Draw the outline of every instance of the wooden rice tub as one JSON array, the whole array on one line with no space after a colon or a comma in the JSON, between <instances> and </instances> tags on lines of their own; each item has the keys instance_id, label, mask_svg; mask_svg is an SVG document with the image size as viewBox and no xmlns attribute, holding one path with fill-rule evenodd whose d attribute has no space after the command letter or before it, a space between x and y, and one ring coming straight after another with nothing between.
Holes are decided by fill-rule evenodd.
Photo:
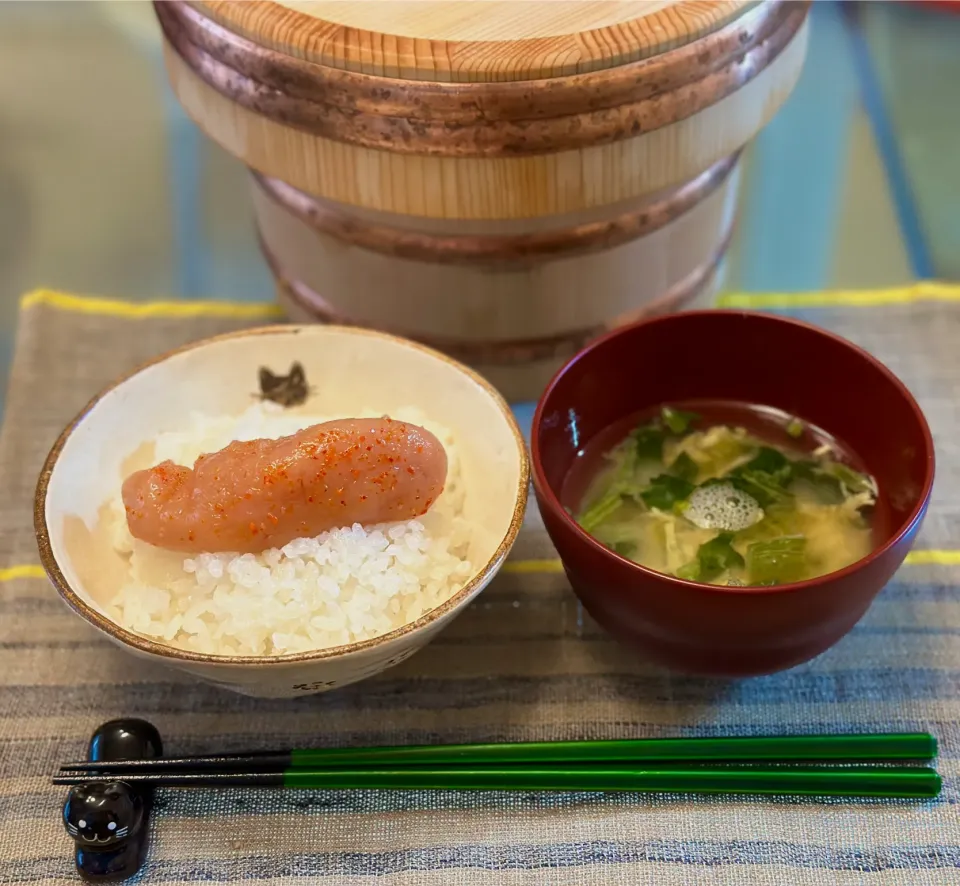
<instances>
[{"instance_id":1,"label":"wooden rice tub","mask_svg":"<svg viewBox=\"0 0 960 886\"><path fill-rule=\"evenodd\" d=\"M480 369L511 399L534 399L559 364L600 332L646 315L703 304L711 298L735 219L739 154L790 94L802 68L807 38L808 2L746 2L543 0L369 0L357 2L157 2L170 81L184 108L210 137L250 166L260 244L276 278L278 296L291 318L379 327L431 344Z\"/></svg>"}]
</instances>

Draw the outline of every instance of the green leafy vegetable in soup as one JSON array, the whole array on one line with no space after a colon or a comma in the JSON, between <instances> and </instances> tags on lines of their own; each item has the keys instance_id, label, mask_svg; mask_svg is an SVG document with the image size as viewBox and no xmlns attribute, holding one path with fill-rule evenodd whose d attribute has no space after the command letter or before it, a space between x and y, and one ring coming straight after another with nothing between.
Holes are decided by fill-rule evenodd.
<instances>
[{"instance_id":1,"label":"green leafy vegetable in soup","mask_svg":"<svg viewBox=\"0 0 960 886\"><path fill-rule=\"evenodd\" d=\"M645 566L686 580L724 585L766 586L799 581L833 572L867 555L872 547L871 510L878 500L875 480L841 462L829 447L822 446L811 455L767 442L737 426L705 423L698 414L665 405L656 418L639 426L605 455L605 468L592 480L576 517L581 526L614 551ZM797 418L782 426L791 445L808 430Z\"/></svg>"},{"instance_id":2,"label":"green leafy vegetable in soup","mask_svg":"<svg viewBox=\"0 0 960 886\"><path fill-rule=\"evenodd\" d=\"M681 434L687 431L692 422L696 421L700 417L695 413L674 409L668 406L664 406L661 410L661 419L663 423L669 430L672 434Z\"/></svg>"},{"instance_id":3,"label":"green leafy vegetable in soup","mask_svg":"<svg viewBox=\"0 0 960 886\"><path fill-rule=\"evenodd\" d=\"M639 493L640 497L648 507L666 511L685 501L695 488L694 484L684 479L666 474L653 478L648 486Z\"/></svg>"},{"instance_id":4,"label":"green leafy vegetable in soup","mask_svg":"<svg viewBox=\"0 0 960 886\"><path fill-rule=\"evenodd\" d=\"M685 452L681 452L670 467L670 473L680 479L692 482L696 479L699 473L699 467L695 461Z\"/></svg>"}]
</instances>

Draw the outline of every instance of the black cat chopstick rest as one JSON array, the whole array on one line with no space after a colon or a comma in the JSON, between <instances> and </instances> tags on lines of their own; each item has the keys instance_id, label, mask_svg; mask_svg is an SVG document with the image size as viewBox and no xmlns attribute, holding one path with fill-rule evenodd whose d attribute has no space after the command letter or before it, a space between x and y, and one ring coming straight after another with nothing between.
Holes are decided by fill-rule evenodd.
<instances>
[{"instance_id":1,"label":"black cat chopstick rest","mask_svg":"<svg viewBox=\"0 0 960 886\"><path fill-rule=\"evenodd\" d=\"M69 794L63 810L64 823L68 833L76 842L79 848L100 853L114 853L123 846L130 845L129 837L135 837L142 832L144 821L144 800L126 784L115 782L91 782L74 786Z\"/></svg>"},{"instance_id":2,"label":"black cat chopstick rest","mask_svg":"<svg viewBox=\"0 0 960 886\"><path fill-rule=\"evenodd\" d=\"M63 823L75 846L75 861L78 872L83 879L93 882L104 882L129 878L139 871L145 858L148 841L148 824L153 795L151 789L131 785L105 777L103 781L93 780L71 787L63 807ZM146 721L131 718L106 722L94 734L90 743L88 759L92 761L118 761L162 756L162 744L158 730Z\"/></svg>"}]
</instances>

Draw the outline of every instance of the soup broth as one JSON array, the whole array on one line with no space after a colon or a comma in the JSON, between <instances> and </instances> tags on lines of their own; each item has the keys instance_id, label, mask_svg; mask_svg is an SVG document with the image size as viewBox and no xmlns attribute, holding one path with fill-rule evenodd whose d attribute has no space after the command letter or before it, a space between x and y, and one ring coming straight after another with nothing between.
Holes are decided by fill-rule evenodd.
<instances>
[{"instance_id":1,"label":"soup broth","mask_svg":"<svg viewBox=\"0 0 960 886\"><path fill-rule=\"evenodd\" d=\"M563 488L564 502L581 527L620 555L649 568L687 580L720 585L767 586L806 580L844 568L867 555L873 549L882 519L876 482L840 443L821 430L775 409L727 402L690 401L635 415L599 434L582 453Z\"/></svg>"}]
</instances>

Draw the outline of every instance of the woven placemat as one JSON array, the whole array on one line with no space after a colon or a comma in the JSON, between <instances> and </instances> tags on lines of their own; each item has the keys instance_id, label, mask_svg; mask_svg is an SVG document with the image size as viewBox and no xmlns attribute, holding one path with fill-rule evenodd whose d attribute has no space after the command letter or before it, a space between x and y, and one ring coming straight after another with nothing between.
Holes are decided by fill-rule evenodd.
<instances>
[{"instance_id":1,"label":"woven placemat","mask_svg":"<svg viewBox=\"0 0 960 886\"><path fill-rule=\"evenodd\" d=\"M351 884L647 884L943 884L960 882L960 819L957 812L960 741L960 407L960 291L941 287L885 296L751 297L748 306L786 310L855 340L886 362L917 395L934 429L939 459L935 499L917 549L859 626L835 648L809 664L770 677L741 681L684 678L639 663L585 618L555 561L534 505L510 562L494 584L441 637L413 659L375 679L330 694L288 701L250 700L139 661L105 641L63 606L39 568L31 518L38 469L57 433L94 392L141 361L184 342L273 318L268 307L169 303L146 306L38 292L23 300L0 453L0 883L74 883L71 843L58 821L63 792L46 784L57 763L83 755L90 732L108 717L139 714L157 723L171 753L256 747L681 735L929 729L941 739L942 797L927 803L831 803L534 793L182 791L161 793L143 883L232 882Z\"/></svg>"}]
</instances>

